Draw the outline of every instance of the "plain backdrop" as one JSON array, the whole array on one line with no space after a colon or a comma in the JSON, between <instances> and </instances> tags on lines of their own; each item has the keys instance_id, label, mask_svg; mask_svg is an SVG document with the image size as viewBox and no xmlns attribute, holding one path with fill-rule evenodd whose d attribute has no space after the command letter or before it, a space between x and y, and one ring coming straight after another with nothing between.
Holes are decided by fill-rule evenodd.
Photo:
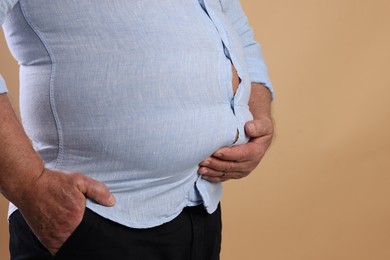
<instances>
[{"instance_id":1,"label":"plain backdrop","mask_svg":"<svg viewBox=\"0 0 390 260\"><path fill-rule=\"evenodd\" d=\"M278 0L264 0L256 1L242 0L243 4L255 33L257 40L261 42L276 91L276 98L273 104L274 116L276 123L276 135L273 145L259 167L245 180L226 182L223 203L223 233L222 260L390 260L390 101L390 33L390 0L357 1L353 0ZM6 45L1 38L0 71L7 81L13 103L17 107L18 69L8 52ZM6 218L7 202L1 197L0 202L0 259L8 259L8 230Z\"/></svg>"}]
</instances>

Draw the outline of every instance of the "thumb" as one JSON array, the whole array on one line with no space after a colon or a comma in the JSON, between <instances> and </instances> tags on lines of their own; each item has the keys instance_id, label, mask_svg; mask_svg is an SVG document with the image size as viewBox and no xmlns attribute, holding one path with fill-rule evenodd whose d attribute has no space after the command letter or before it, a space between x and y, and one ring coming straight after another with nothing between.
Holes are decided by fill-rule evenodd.
<instances>
[{"instance_id":1,"label":"thumb","mask_svg":"<svg viewBox=\"0 0 390 260\"><path fill-rule=\"evenodd\" d=\"M267 117L260 117L260 118L250 121L248 121L245 125L245 131L248 136L252 138L256 138L261 137L267 135L272 135L273 131L273 123L271 118Z\"/></svg>"},{"instance_id":2,"label":"thumb","mask_svg":"<svg viewBox=\"0 0 390 260\"><path fill-rule=\"evenodd\" d=\"M88 198L93 200L99 204L105 206L112 206L115 204L116 200L112 193L109 190L107 186L100 182L88 177L84 175L81 176L82 180L80 181L78 186L80 191Z\"/></svg>"},{"instance_id":3,"label":"thumb","mask_svg":"<svg viewBox=\"0 0 390 260\"><path fill-rule=\"evenodd\" d=\"M245 131L248 136L253 138L258 137L262 136L261 135L260 131L257 129L261 129L260 128L258 125L258 120L254 120L246 122L245 127Z\"/></svg>"}]
</instances>

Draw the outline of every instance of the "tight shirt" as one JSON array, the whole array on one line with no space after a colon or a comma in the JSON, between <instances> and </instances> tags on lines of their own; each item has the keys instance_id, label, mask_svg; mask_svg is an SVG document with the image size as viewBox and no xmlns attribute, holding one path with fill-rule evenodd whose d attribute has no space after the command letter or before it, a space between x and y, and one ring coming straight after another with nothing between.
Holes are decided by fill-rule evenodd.
<instances>
[{"instance_id":1,"label":"tight shirt","mask_svg":"<svg viewBox=\"0 0 390 260\"><path fill-rule=\"evenodd\" d=\"M9 0L1 0L0 5L0 18L9 48L20 66L20 99L22 123L35 149L43 159L47 168L81 172L107 185L118 201L114 207L103 207L87 199L87 207L102 216L129 227L140 228L153 227L172 220L187 206L202 204L210 214L214 212L222 195L221 183L211 183L201 178L197 172L199 163L221 147L242 144L249 141L244 132L244 123L252 119L248 104L251 82L263 83L272 91L259 44L254 41L252 31L238 0ZM235 94L232 89L232 64L236 70L241 81ZM0 79L0 93L6 92L5 82ZM11 203L9 215L16 209Z\"/></svg>"}]
</instances>

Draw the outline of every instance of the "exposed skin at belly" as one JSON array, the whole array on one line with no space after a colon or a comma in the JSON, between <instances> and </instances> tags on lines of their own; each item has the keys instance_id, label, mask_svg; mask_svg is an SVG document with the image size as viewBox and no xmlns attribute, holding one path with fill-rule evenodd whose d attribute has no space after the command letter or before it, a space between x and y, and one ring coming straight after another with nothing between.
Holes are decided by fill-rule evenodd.
<instances>
[{"instance_id":1,"label":"exposed skin at belly","mask_svg":"<svg viewBox=\"0 0 390 260\"><path fill-rule=\"evenodd\" d=\"M241 81L235 68L233 64L232 65L231 67L232 71L232 82L233 94L235 94ZM237 128L234 144L235 143L236 143L238 139L239 135L239 132Z\"/></svg>"},{"instance_id":2,"label":"exposed skin at belly","mask_svg":"<svg viewBox=\"0 0 390 260\"><path fill-rule=\"evenodd\" d=\"M235 94L238 88L238 86L241 80L240 79L238 76L238 74L234 66L234 65L231 66L232 72L232 82L233 94Z\"/></svg>"}]
</instances>

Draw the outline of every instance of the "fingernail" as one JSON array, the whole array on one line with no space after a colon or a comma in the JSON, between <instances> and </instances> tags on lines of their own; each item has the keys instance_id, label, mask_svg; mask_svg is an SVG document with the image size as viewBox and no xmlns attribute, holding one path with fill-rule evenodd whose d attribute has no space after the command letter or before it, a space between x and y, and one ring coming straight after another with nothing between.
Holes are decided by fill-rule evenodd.
<instances>
[{"instance_id":1,"label":"fingernail","mask_svg":"<svg viewBox=\"0 0 390 260\"><path fill-rule=\"evenodd\" d=\"M116 203L116 199L113 194L110 194L109 201L110 204L113 205Z\"/></svg>"},{"instance_id":2,"label":"fingernail","mask_svg":"<svg viewBox=\"0 0 390 260\"><path fill-rule=\"evenodd\" d=\"M256 128L254 124L253 123L249 123L249 128L251 132L255 132L256 130Z\"/></svg>"},{"instance_id":3,"label":"fingernail","mask_svg":"<svg viewBox=\"0 0 390 260\"><path fill-rule=\"evenodd\" d=\"M220 152L218 152L212 155L215 157L220 158L224 155Z\"/></svg>"},{"instance_id":4,"label":"fingernail","mask_svg":"<svg viewBox=\"0 0 390 260\"><path fill-rule=\"evenodd\" d=\"M208 171L204 168L200 168L202 169L199 169L198 173L201 174L206 174L207 172Z\"/></svg>"},{"instance_id":5,"label":"fingernail","mask_svg":"<svg viewBox=\"0 0 390 260\"><path fill-rule=\"evenodd\" d=\"M204 160L206 161L203 161L199 164L202 166L206 166L210 165L210 161L208 160Z\"/></svg>"}]
</instances>

